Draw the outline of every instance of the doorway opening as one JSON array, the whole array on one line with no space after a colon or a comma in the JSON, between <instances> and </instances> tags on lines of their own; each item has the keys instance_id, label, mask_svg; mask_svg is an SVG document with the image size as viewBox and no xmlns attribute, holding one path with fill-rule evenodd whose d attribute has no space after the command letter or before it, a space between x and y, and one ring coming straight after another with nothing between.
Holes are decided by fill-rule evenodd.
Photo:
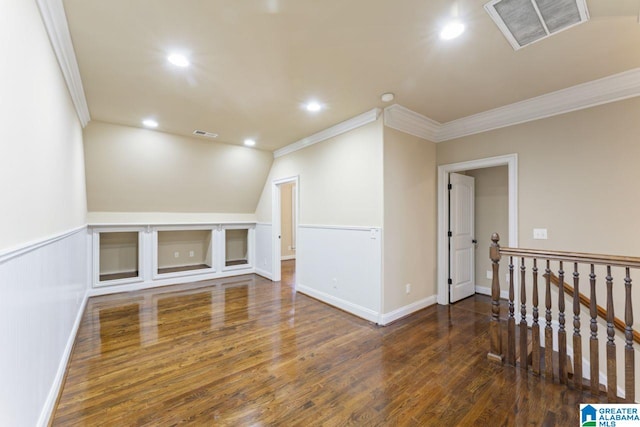
<instances>
[{"instance_id":1,"label":"doorway opening","mask_svg":"<svg viewBox=\"0 0 640 427\"><path fill-rule=\"evenodd\" d=\"M296 289L295 270L296 265L299 261L298 244L298 233L299 191L298 176L272 181L272 226L273 234L272 238L273 244L273 281L285 280Z\"/></svg>"},{"instance_id":2,"label":"doorway opening","mask_svg":"<svg viewBox=\"0 0 640 427\"><path fill-rule=\"evenodd\" d=\"M438 291L437 300L440 305L447 305L452 301L452 285L455 280L449 275L456 273L451 269L456 269L456 256L464 268L466 276L458 279L458 285L464 285L459 290L464 291L454 295L454 299L461 299L465 292L473 292L488 293L491 289L486 287L481 278L487 276L483 262L475 266L475 260L480 259L485 248L476 251L474 241L478 232L484 232L488 236L483 236L477 241L484 244L489 238L491 232L487 232L482 224L479 230L474 230L475 226L467 222L470 229L458 234L461 240L468 239L467 247L457 254L450 250L450 243L454 246L453 236L456 230L450 230L450 219L454 221L470 221L469 212L463 212L464 219L459 219L455 216L459 213L451 210L460 208L454 204L450 208L449 192L449 185L452 174L480 177L485 181L494 173L499 176L500 169L491 171L487 168L506 167L508 193L506 203L508 208L507 217L507 235L501 235L501 245L517 247L517 153L503 156L439 166L438 171ZM479 221L483 224L489 223L488 227L493 227L492 221ZM483 202L492 203L496 200L485 200ZM488 257L488 244L486 244L487 256Z\"/></svg>"},{"instance_id":3,"label":"doorway opening","mask_svg":"<svg viewBox=\"0 0 640 427\"><path fill-rule=\"evenodd\" d=\"M281 214L281 249L280 253L281 267L281 281L293 286L295 282L296 260L296 198L296 182L288 182L280 184Z\"/></svg>"}]
</instances>

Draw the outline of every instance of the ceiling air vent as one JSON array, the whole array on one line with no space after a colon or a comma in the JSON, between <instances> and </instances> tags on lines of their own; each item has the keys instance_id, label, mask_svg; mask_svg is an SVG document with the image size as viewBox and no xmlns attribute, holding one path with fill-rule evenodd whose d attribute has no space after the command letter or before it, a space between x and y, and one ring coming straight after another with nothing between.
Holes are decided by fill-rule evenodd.
<instances>
[{"instance_id":1,"label":"ceiling air vent","mask_svg":"<svg viewBox=\"0 0 640 427\"><path fill-rule=\"evenodd\" d=\"M218 136L218 134L213 133L200 130L194 130L193 133L194 135L206 137L211 138L217 138Z\"/></svg>"},{"instance_id":2,"label":"ceiling air vent","mask_svg":"<svg viewBox=\"0 0 640 427\"><path fill-rule=\"evenodd\" d=\"M587 21L589 16L585 0L493 0L483 6L489 14L515 50L519 49L537 41L548 37L558 32Z\"/></svg>"}]
</instances>

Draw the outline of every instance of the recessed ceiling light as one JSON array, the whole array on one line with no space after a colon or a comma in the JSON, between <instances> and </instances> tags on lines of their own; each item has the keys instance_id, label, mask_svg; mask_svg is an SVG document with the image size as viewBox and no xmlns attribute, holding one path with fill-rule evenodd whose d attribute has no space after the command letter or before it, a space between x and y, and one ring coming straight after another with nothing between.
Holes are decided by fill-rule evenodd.
<instances>
[{"instance_id":1,"label":"recessed ceiling light","mask_svg":"<svg viewBox=\"0 0 640 427\"><path fill-rule=\"evenodd\" d=\"M384 102L389 102L393 101L394 97L395 97L393 93L385 93L381 95L381 100Z\"/></svg>"},{"instance_id":2,"label":"recessed ceiling light","mask_svg":"<svg viewBox=\"0 0 640 427\"><path fill-rule=\"evenodd\" d=\"M245 139L244 141L244 145L249 146L255 146L256 144L255 140L251 139Z\"/></svg>"},{"instance_id":3,"label":"recessed ceiling light","mask_svg":"<svg viewBox=\"0 0 640 427\"><path fill-rule=\"evenodd\" d=\"M459 21L451 21L444 27L440 33L440 38L444 40L450 40L455 38L459 36L463 33L465 29L465 25Z\"/></svg>"},{"instance_id":4,"label":"recessed ceiling light","mask_svg":"<svg viewBox=\"0 0 640 427\"><path fill-rule=\"evenodd\" d=\"M150 128L157 128L159 124L158 123L158 122L152 119L144 119L142 123L145 127Z\"/></svg>"},{"instance_id":5,"label":"recessed ceiling light","mask_svg":"<svg viewBox=\"0 0 640 427\"><path fill-rule=\"evenodd\" d=\"M190 65L190 63L188 59L183 55L175 53L168 55L167 59L170 63L176 66L181 67L186 67Z\"/></svg>"},{"instance_id":6,"label":"recessed ceiling light","mask_svg":"<svg viewBox=\"0 0 640 427\"><path fill-rule=\"evenodd\" d=\"M321 110L322 109L322 105L316 101L310 101L305 105L305 109L310 112L317 112Z\"/></svg>"}]
</instances>

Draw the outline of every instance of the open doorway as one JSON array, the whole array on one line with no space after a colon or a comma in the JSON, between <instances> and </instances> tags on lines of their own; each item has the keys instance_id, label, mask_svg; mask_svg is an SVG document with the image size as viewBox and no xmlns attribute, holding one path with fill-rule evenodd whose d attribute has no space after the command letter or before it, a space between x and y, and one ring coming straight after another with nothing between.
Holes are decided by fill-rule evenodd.
<instances>
[{"instance_id":1,"label":"open doorway","mask_svg":"<svg viewBox=\"0 0 640 427\"><path fill-rule=\"evenodd\" d=\"M288 182L280 185L281 213L281 249L280 253L281 267L281 281L292 286L295 284L296 258L296 216L297 218L296 208L297 204L296 199L296 182Z\"/></svg>"},{"instance_id":2,"label":"open doorway","mask_svg":"<svg viewBox=\"0 0 640 427\"><path fill-rule=\"evenodd\" d=\"M507 206L506 235L501 235L501 245L517 247L517 154L511 154L503 156L439 166L438 173L438 303L444 305L449 304L451 291L450 276L451 271L450 266L450 216L449 189L450 177L453 173L472 176L476 179L480 177L486 182L492 171L499 175L505 169L487 170L491 168L505 166L507 177ZM484 250L479 247L486 242L493 231L487 233L485 228L495 226L486 221L488 225L478 225L477 218L473 217L474 228L480 228L474 231L475 236L467 236L475 240L479 234L484 232L488 236L481 236L478 240L478 250L474 250L473 262L478 265L468 270L473 278L472 292L486 293L491 289L483 286L483 277L487 276L485 264L482 259ZM485 195L483 203L495 203L491 196ZM489 244L487 242L487 257ZM517 290L517 283L513 283ZM501 227L505 226L504 220ZM475 263L475 259L480 261Z\"/></svg>"},{"instance_id":3,"label":"open doorway","mask_svg":"<svg viewBox=\"0 0 640 427\"><path fill-rule=\"evenodd\" d=\"M285 281L295 288L296 284L295 275L296 262L299 262L298 243L298 231L299 191L298 176L276 180L272 182L272 225L273 234L272 238L273 244L273 270L272 281Z\"/></svg>"}]
</instances>

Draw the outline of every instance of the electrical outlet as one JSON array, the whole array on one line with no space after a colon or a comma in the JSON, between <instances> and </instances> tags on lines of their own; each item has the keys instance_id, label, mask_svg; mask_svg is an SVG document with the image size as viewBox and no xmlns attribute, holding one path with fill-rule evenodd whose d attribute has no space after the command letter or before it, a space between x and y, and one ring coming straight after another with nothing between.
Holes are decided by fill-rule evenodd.
<instances>
[{"instance_id":1,"label":"electrical outlet","mask_svg":"<svg viewBox=\"0 0 640 427\"><path fill-rule=\"evenodd\" d=\"M263 258L263 264L262 262L263 266L267 267L265 266L267 266L267 262L266 258Z\"/></svg>"},{"instance_id":2,"label":"electrical outlet","mask_svg":"<svg viewBox=\"0 0 640 427\"><path fill-rule=\"evenodd\" d=\"M174 252L174 258L179 258L179 252Z\"/></svg>"},{"instance_id":3,"label":"electrical outlet","mask_svg":"<svg viewBox=\"0 0 640 427\"><path fill-rule=\"evenodd\" d=\"M491 270L487 270L486 273L486 278L491 280L493 277L492 271Z\"/></svg>"},{"instance_id":4,"label":"electrical outlet","mask_svg":"<svg viewBox=\"0 0 640 427\"><path fill-rule=\"evenodd\" d=\"M406 292L408 295L411 291L411 284L406 284L405 287Z\"/></svg>"},{"instance_id":5,"label":"electrical outlet","mask_svg":"<svg viewBox=\"0 0 640 427\"><path fill-rule=\"evenodd\" d=\"M337 278L333 278L332 280L333 288L336 289L337 289Z\"/></svg>"},{"instance_id":6,"label":"electrical outlet","mask_svg":"<svg viewBox=\"0 0 640 427\"><path fill-rule=\"evenodd\" d=\"M189 251L189 257L194 257L194 251Z\"/></svg>"}]
</instances>

